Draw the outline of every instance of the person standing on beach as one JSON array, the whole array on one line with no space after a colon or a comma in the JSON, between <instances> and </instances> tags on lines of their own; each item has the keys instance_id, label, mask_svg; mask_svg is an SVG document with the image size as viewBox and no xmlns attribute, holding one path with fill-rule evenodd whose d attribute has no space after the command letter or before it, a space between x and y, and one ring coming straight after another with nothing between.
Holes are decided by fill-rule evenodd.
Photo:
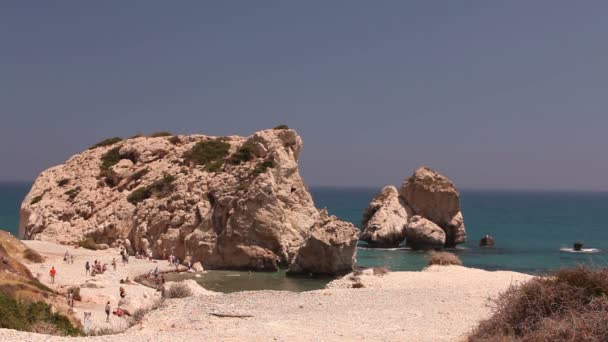
<instances>
[{"instance_id":1,"label":"person standing on beach","mask_svg":"<svg viewBox=\"0 0 608 342\"><path fill-rule=\"evenodd\" d=\"M73 294L71 289L69 292L68 290L67 297L67 302L69 307L73 308Z\"/></svg>"},{"instance_id":2,"label":"person standing on beach","mask_svg":"<svg viewBox=\"0 0 608 342\"><path fill-rule=\"evenodd\" d=\"M74 262L74 257L72 253L70 256L70 264L73 264Z\"/></svg>"},{"instance_id":3,"label":"person standing on beach","mask_svg":"<svg viewBox=\"0 0 608 342\"><path fill-rule=\"evenodd\" d=\"M116 264L116 260L114 257L112 260L112 266L114 271L116 271L117 263Z\"/></svg>"},{"instance_id":4,"label":"person standing on beach","mask_svg":"<svg viewBox=\"0 0 608 342\"><path fill-rule=\"evenodd\" d=\"M109 300L106 304L105 308L105 312L107 317L106 318L106 322L109 322L110 313L111 311L110 302Z\"/></svg>"},{"instance_id":5,"label":"person standing on beach","mask_svg":"<svg viewBox=\"0 0 608 342\"><path fill-rule=\"evenodd\" d=\"M85 266L85 276L90 276L90 265L89 261L86 261Z\"/></svg>"},{"instance_id":6,"label":"person standing on beach","mask_svg":"<svg viewBox=\"0 0 608 342\"><path fill-rule=\"evenodd\" d=\"M50 273L51 280L51 284L52 282L54 285L55 279L56 271L53 265L52 267L49 273Z\"/></svg>"}]
</instances>

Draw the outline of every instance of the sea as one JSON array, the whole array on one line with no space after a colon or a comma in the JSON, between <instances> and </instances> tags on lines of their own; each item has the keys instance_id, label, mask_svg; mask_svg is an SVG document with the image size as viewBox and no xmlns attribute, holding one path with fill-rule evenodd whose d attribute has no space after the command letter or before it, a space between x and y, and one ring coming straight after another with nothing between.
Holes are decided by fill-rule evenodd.
<instances>
[{"instance_id":1,"label":"sea","mask_svg":"<svg viewBox=\"0 0 608 342\"><path fill-rule=\"evenodd\" d=\"M467 242L450 251L458 255L465 266L491 270L509 270L533 274L544 274L557 269L583 264L595 267L608 267L608 193L597 192L515 191L461 190L461 205L467 232ZM201 285L212 290L227 292L268 289L300 291L322 288L330 279L288 278L283 271L272 273L260 273L225 271L211 271L196 279ZM310 187L317 208L327 208L330 213L359 227L363 211L380 188ZM367 249L365 242L359 242L357 256L357 267L386 267L393 271L420 271L428 264L425 252L414 251L404 247L388 249ZM0 183L0 228L17 235L20 204L29 190L31 183ZM497 241L494 248L479 248L479 241L485 234L489 234ZM572 252L572 244L577 241L583 242L585 252ZM173 279L183 279L192 275L175 275Z\"/></svg>"}]
</instances>

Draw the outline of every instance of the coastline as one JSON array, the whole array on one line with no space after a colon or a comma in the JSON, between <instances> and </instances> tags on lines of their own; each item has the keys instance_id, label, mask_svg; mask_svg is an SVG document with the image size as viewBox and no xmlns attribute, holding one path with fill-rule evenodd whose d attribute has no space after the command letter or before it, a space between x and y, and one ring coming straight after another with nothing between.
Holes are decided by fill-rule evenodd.
<instances>
[{"instance_id":1,"label":"coastline","mask_svg":"<svg viewBox=\"0 0 608 342\"><path fill-rule=\"evenodd\" d=\"M141 322L116 335L87 337L88 341L171 341L175 340L198 341L202 339L223 340L314 340L335 341L348 339L357 340L383 340L452 341L461 339L481 320L490 315L487 299L495 296L512 285L531 279L531 275L508 271L487 271L459 266L433 266L417 272L393 272L380 276L365 271L357 275L364 288L351 288L353 273L333 281L325 289L298 293L283 291L252 291L223 294L201 291L189 298L165 300L159 309L149 312ZM82 311L93 311L93 324L101 328L123 329L128 326L125 319L111 315L110 324L105 326L103 308L106 298L111 298L113 310L118 299L119 278L127 276L134 277L159 266L159 270L172 269L165 261L152 262L131 258L128 266L119 265L116 272L111 270L92 282L104 287L82 287L83 302L75 302L77 317L82 318ZM46 267L53 263L58 270L57 283L51 286L56 290L68 285L88 284L84 274L84 263L86 259L107 261L119 254L116 249L94 251L37 241L23 241L29 246L48 258L43 268L37 264L28 265L34 274L42 272L41 281L49 286ZM127 286L127 295L137 307L151 307L160 296L155 290L140 284ZM0 340L57 341L73 341L74 339L0 329ZM74 265L63 264L62 258L66 249L74 252ZM242 318L212 316L213 313L250 316Z\"/></svg>"}]
</instances>

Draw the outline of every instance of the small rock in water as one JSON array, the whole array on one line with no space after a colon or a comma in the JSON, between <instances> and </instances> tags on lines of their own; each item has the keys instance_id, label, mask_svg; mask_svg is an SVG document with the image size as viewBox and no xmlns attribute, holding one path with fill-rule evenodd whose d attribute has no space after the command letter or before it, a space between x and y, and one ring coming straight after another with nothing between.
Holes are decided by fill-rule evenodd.
<instances>
[{"instance_id":1,"label":"small rock in water","mask_svg":"<svg viewBox=\"0 0 608 342\"><path fill-rule=\"evenodd\" d=\"M494 238L487 234L480 240L479 246L482 247L493 247L495 244Z\"/></svg>"}]
</instances>

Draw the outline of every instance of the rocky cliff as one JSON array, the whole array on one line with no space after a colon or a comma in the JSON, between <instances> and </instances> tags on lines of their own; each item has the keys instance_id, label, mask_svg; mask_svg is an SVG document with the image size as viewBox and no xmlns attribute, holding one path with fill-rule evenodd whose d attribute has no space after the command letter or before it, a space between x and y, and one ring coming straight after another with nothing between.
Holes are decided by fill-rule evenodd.
<instances>
[{"instance_id":1,"label":"rocky cliff","mask_svg":"<svg viewBox=\"0 0 608 342\"><path fill-rule=\"evenodd\" d=\"M205 268L272 270L293 263L301 248L323 236L329 250L328 257L351 261L328 271L322 262L305 271L309 273L341 273L351 271L356 249L344 248L344 236L352 236L351 244L356 243L357 230L353 225L322 214L315 208L311 196L299 175L298 160L302 147L302 139L294 130L283 127L257 132L249 137L230 136L216 137L199 135L179 136L159 134L149 137L135 137L124 140L108 139L73 157L63 164L44 171L36 180L21 207L20 235L24 238L74 244L86 237L110 245L124 245L130 252L151 251L155 257L165 258L172 253L183 260L200 261Z\"/></svg>"},{"instance_id":2,"label":"rocky cliff","mask_svg":"<svg viewBox=\"0 0 608 342\"><path fill-rule=\"evenodd\" d=\"M423 167L418 169L409 177L404 180L398 192L394 186L387 186L374 198L364 213L362 223L363 232L361 239L368 242L371 247L396 247L405 240L408 245L417 248L452 247L465 241L466 235L463 217L460 209L459 192L451 181L446 177L427 167Z\"/></svg>"}]
</instances>

